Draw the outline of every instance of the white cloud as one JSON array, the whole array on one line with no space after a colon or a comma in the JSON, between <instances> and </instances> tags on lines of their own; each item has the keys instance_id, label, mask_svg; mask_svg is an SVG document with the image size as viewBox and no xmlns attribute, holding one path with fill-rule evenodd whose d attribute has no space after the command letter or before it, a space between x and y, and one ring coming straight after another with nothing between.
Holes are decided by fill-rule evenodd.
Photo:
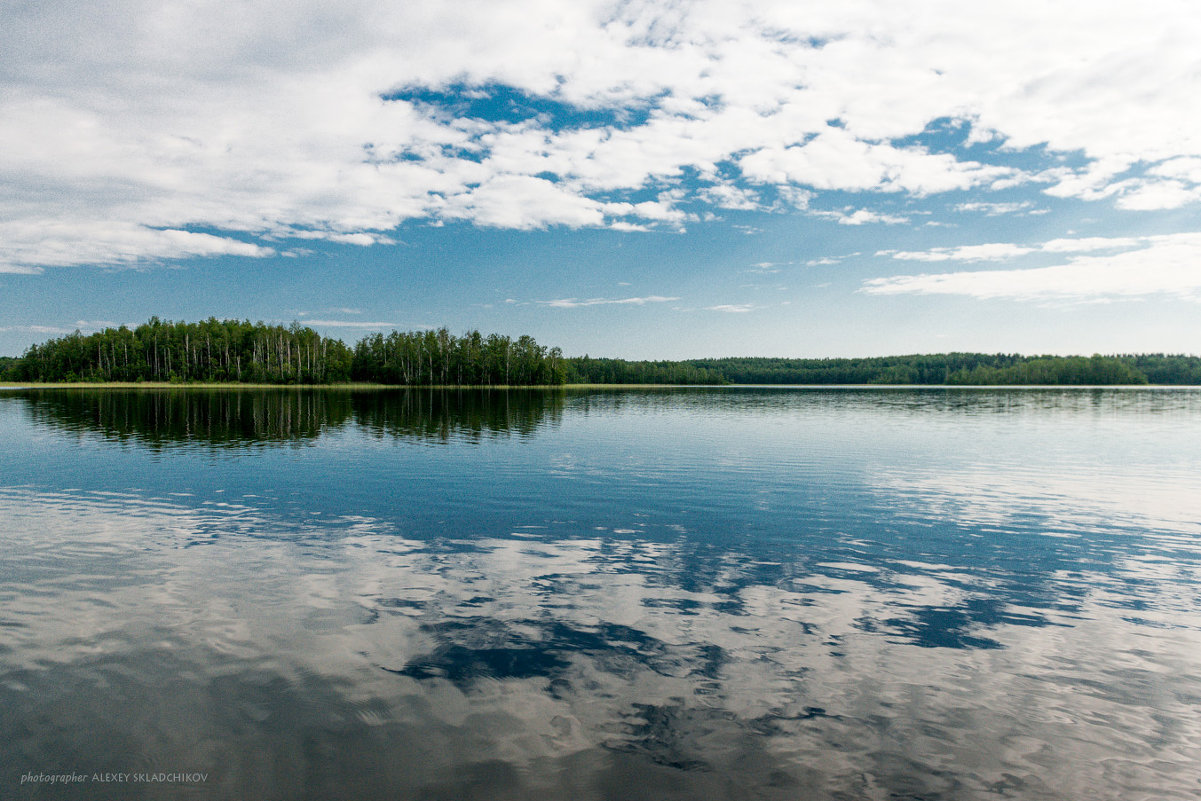
<instances>
[{"instance_id":1,"label":"white cloud","mask_svg":"<svg viewBox=\"0 0 1201 801\"><path fill-rule=\"evenodd\" d=\"M747 313L757 308L752 304L721 304L713 306L706 307L706 310L723 312L728 313Z\"/></svg>"},{"instance_id":2,"label":"white cloud","mask_svg":"<svg viewBox=\"0 0 1201 801\"><path fill-rule=\"evenodd\" d=\"M619 220L614 222L609 225L610 229L623 232L646 232L651 230L648 226L642 225Z\"/></svg>"},{"instance_id":3,"label":"white cloud","mask_svg":"<svg viewBox=\"0 0 1201 801\"><path fill-rule=\"evenodd\" d=\"M0 326L0 331L5 332L16 332L42 334L69 334L76 330L76 328L67 328L59 326L33 325Z\"/></svg>"},{"instance_id":4,"label":"white cloud","mask_svg":"<svg viewBox=\"0 0 1201 801\"><path fill-rule=\"evenodd\" d=\"M917 147L899 148L888 144L866 142L839 128L828 128L803 145L778 148L764 148L741 158L739 164L744 174L754 181L777 184L801 184L821 190L880 191L902 191L917 195L967 189L1013 173L1011 169L958 161L950 154L934 154Z\"/></svg>"},{"instance_id":5,"label":"white cloud","mask_svg":"<svg viewBox=\"0 0 1201 801\"><path fill-rule=\"evenodd\" d=\"M1032 211L1034 204L1030 201L1004 202L993 202L978 201L957 204L953 207L955 211L966 213L982 213L988 216L998 216Z\"/></svg>"},{"instance_id":6,"label":"white cloud","mask_svg":"<svg viewBox=\"0 0 1201 801\"><path fill-rule=\"evenodd\" d=\"M43 268L26 264L17 264L0 262L0 274L38 275L43 273Z\"/></svg>"},{"instance_id":7,"label":"white cloud","mask_svg":"<svg viewBox=\"0 0 1201 801\"><path fill-rule=\"evenodd\" d=\"M118 322L105 320L98 321L76 320L72 325L35 324L0 326L0 332L13 332L57 335L70 334L78 331L82 333L90 333L109 328L116 328L123 324Z\"/></svg>"},{"instance_id":8,"label":"white cloud","mask_svg":"<svg viewBox=\"0 0 1201 801\"><path fill-rule=\"evenodd\" d=\"M536 303L554 308L575 308L600 305L631 305L640 306L650 303L657 303L679 301L680 297L652 296L634 297L616 299L604 298L592 298L588 299L568 298L545 301L535 301Z\"/></svg>"},{"instance_id":9,"label":"white cloud","mask_svg":"<svg viewBox=\"0 0 1201 801\"><path fill-rule=\"evenodd\" d=\"M754 210L761 208L761 202L757 193L750 189L739 187L729 183L725 183L707 187L700 192L701 199L717 207L735 210Z\"/></svg>"},{"instance_id":10,"label":"white cloud","mask_svg":"<svg viewBox=\"0 0 1201 801\"><path fill-rule=\"evenodd\" d=\"M397 324L392 322L379 322L314 319L305 319L301 322L306 326L335 327L353 328L376 329L383 330L397 328Z\"/></svg>"},{"instance_id":11,"label":"white cloud","mask_svg":"<svg viewBox=\"0 0 1201 801\"><path fill-rule=\"evenodd\" d=\"M1172 209L1201 199L1200 17L1185 0L1106 4L1019 2L967 8L946 0L804 4L750 0L702 0L670 5L602 0L462 0L408 4L350 0L334 9L316 0L272 2L168 4L123 0L89 6L46 0L0 10L0 81L0 272L29 272L46 265L121 264L209 255L268 256L276 251L261 241L290 237L366 245L390 242L388 232L407 219L462 220L493 227L610 226L623 231L685 222L690 202L750 210L764 195L804 209L815 192L985 192L1037 178L1051 195L1111 201L1124 210ZM908 138L947 118L969 124L968 139L1076 155L1080 166L1028 174L921 146ZM519 119L411 98L380 99L406 88L443 90L465 84L485 99L492 85L595 116L580 123L549 111ZM633 201L665 186L687 189L686 196Z\"/></svg>"},{"instance_id":12,"label":"white cloud","mask_svg":"<svg viewBox=\"0 0 1201 801\"><path fill-rule=\"evenodd\" d=\"M787 185L781 185L776 187L777 194L779 195L780 203L791 209L804 210L808 208L810 202L814 196L814 193L808 190L793 186ZM777 205L777 210L780 210L779 205Z\"/></svg>"},{"instance_id":13,"label":"white cloud","mask_svg":"<svg viewBox=\"0 0 1201 801\"><path fill-rule=\"evenodd\" d=\"M1188 204L1201 200L1201 186L1189 186L1179 180L1139 180L1122 184L1120 194L1115 203L1119 208L1130 210L1139 210L1143 211L1179 208Z\"/></svg>"},{"instance_id":14,"label":"white cloud","mask_svg":"<svg viewBox=\"0 0 1201 801\"><path fill-rule=\"evenodd\" d=\"M1143 240L1130 237L1083 237L1079 238L1059 238L1037 245L1020 245L1012 243L992 243L951 247L939 247L924 251L905 251L887 250L877 251L876 256L890 256L896 260L932 262L954 261L968 263L1007 260L1037 252L1054 253L1077 253L1102 250L1118 250L1138 247Z\"/></svg>"},{"instance_id":15,"label":"white cloud","mask_svg":"<svg viewBox=\"0 0 1201 801\"><path fill-rule=\"evenodd\" d=\"M1148 170L1149 174L1159 176L1180 178L1195 184L1201 184L1201 158L1177 158L1166 161Z\"/></svg>"},{"instance_id":16,"label":"white cloud","mask_svg":"<svg viewBox=\"0 0 1201 801\"><path fill-rule=\"evenodd\" d=\"M603 224L605 217L602 203L570 192L545 179L527 176L503 175L491 179L486 183L467 192L448 199L442 210L443 217L468 219L485 226L525 229L538 228L549 225L592 226Z\"/></svg>"},{"instance_id":17,"label":"white cloud","mask_svg":"<svg viewBox=\"0 0 1201 801\"><path fill-rule=\"evenodd\" d=\"M292 230L277 233L275 238L288 238L322 240L365 247L378 244L396 244L397 240L391 237L372 232L340 233L335 233L328 231L300 230Z\"/></svg>"},{"instance_id":18,"label":"white cloud","mask_svg":"<svg viewBox=\"0 0 1201 801\"><path fill-rule=\"evenodd\" d=\"M1132 237L1083 237L1079 238L1059 238L1043 243L1038 249L1044 252L1060 253L1087 252L1101 250L1128 249L1140 246L1140 239Z\"/></svg>"},{"instance_id":19,"label":"white cloud","mask_svg":"<svg viewBox=\"0 0 1201 801\"><path fill-rule=\"evenodd\" d=\"M1041 268L952 272L939 274L902 275L867 280L861 291L877 295L920 294L961 295L984 299L1001 298L1019 300L1131 298L1160 294L1193 299L1201 299L1201 232L1143 237L1136 248L1103 255L1076 255L1065 262ZM1098 240L1083 240L1082 253L1097 250ZM1045 248L1046 252L1066 252L1064 244L1057 244L1055 248Z\"/></svg>"},{"instance_id":20,"label":"white cloud","mask_svg":"<svg viewBox=\"0 0 1201 801\"><path fill-rule=\"evenodd\" d=\"M1019 256L1032 252L1032 248L1006 243L987 243L987 244L952 247L936 248L926 251L880 251L875 255L888 255L897 260L930 262L951 261L973 262L1002 260Z\"/></svg>"},{"instance_id":21,"label":"white cloud","mask_svg":"<svg viewBox=\"0 0 1201 801\"><path fill-rule=\"evenodd\" d=\"M811 215L835 220L838 224L855 226L872 223L891 224L900 224L910 222L909 218L901 216L872 211L868 209L847 209L839 211L811 211Z\"/></svg>"},{"instance_id":22,"label":"white cloud","mask_svg":"<svg viewBox=\"0 0 1201 801\"><path fill-rule=\"evenodd\" d=\"M177 259L190 257L228 255L265 258L276 253L272 248L232 238L175 229L156 229L132 223L94 221L28 220L0 220L0 272L25 273L38 271L37 265L71 265L97 263L109 264L132 263L148 259Z\"/></svg>"},{"instance_id":23,"label":"white cloud","mask_svg":"<svg viewBox=\"0 0 1201 801\"><path fill-rule=\"evenodd\" d=\"M744 272L767 275L776 274L781 272L781 267L786 266L791 263L785 262L757 262Z\"/></svg>"}]
</instances>

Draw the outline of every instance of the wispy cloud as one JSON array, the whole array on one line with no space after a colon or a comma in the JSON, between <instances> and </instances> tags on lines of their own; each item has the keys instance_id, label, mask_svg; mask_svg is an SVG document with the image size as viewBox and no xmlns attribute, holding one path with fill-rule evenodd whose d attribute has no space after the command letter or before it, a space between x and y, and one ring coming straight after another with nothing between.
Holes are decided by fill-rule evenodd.
<instances>
[{"instance_id":1,"label":"wispy cloud","mask_svg":"<svg viewBox=\"0 0 1201 801\"><path fill-rule=\"evenodd\" d=\"M759 262L752 265L743 272L754 274L771 275L780 273L784 267L794 264L793 262Z\"/></svg>"},{"instance_id":2,"label":"wispy cloud","mask_svg":"<svg viewBox=\"0 0 1201 801\"><path fill-rule=\"evenodd\" d=\"M391 329L398 328L398 324L394 322L389 322L345 320L313 319L306 318L302 321L305 326L310 326L340 328L387 329Z\"/></svg>"},{"instance_id":3,"label":"wispy cloud","mask_svg":"<svg viewBox=\"0 0 1201 801\"><path fill-rule=\"evenodd\" d=\"M135 264L151 259L170 260L206 256L238 256L260 258L273 255L277 252L270 247L230 237L170 228L155 228L133 221L72 220L70 216L55 220L15 219L0 221L0 272L21 273L39 272L41 265L63 266L89 264ZM0 212L6 205L0 203Z\"/></svg>"},{"instance_id":4,"label":"wispy cloud","mask_svg":"<svg viewBox=\"0 0 1201 801\"><path fill-rule=\"evenodd\" d=\"M0 331L5 332L14 332L44 334L68 334L73 332L77 328L70 328L59 326L33 324L29 325L0 326Z\"/></svg>"},{"instance_id":5,"label":"wispy cloud","mask_svg":"<svg viewBox=\"0 0 1201 801\"><path fill-rule=\"evenodd\" d=\"M925 251L905 251L887 250L877 251L877 256L890 256L894 259L906 261L922 261L926 262L957 261L965 262L996 261L1012 258L1033 252L1034 248L1026 247L1008 243L985 243L987 244L936 248Z\"/></svg>"},{"instance_id":6,"label":"wispy cloud","mask_svg":"<svg viewBox=\"0 0 1201 801\"><path fill-rule=\"evenodd\" d=\"M324 310L324 313L335 314L340 314L359 315L363 313L362 309L343 307L331 307ZM296 313L298 317L310 317L314 312L300 311Z\"/></svg>"},{"instance_id":7,"label":"wispy cloud","mask_svg":"<svg viewBox=\"0 0 1201 801\"><path fill-rule=\"evenodd\" d=\"M851 225L855 226L873 223L888 224L888 225L908 223L911 218L874 211L867 209L854 209L848 208L843 210L823 211L811 211L810 213L814 216L835 220L839 225Z\"/></svg>"},{"instance_id":8,"label":"wispy cloud","mask_svg":"<svg viewBox=\"0 0 1201 801\"><path fill-rule=\"evenodd\" d=\"M753 304L746 303L744 304L723 304L707 307L704 310L730 313L746 313L758 308Z\"/></svg>"},{"instance_id":9,"label":"wispy cloud","mask_svg":"<svg viewBox=\"0 0 1201 801\"><path fill-rule=\"evenodd\" d=\"M974 202L966 202L957 204L953 207L955 211L963 213L981 213L987 216L997 216L1036 212L1033 201L999 202L976 201Z\"/></svg>"},{"instance_id":10,"label":"wispy cloud","mask_svg":"<svg viewBox=\"0 0 1201 801\"><path fill-rule=\"evenodd\" d=\"M876 256L890 256L894 259L905 261L939 262L954 261L967 263L997 261L1003 261L1038 252L1055 253L1076 253L1106 250L1121 250L1137 247L1142 243L1151 240L1126 237L1085 237L1081 238L1059 238L1036 245L1020 245L1012 243L990 243L952 247L940 247L922 251L881 250L876 252Z\"/></svg>"},{"instance_id":11,"label":"wispy cloud","mask_svg":"<svg viewBox=\"0 0 1201 801\"><path fill-rule=\"evenodd\" d=\"M397 244L398 240L392 237L373 232L338 233L331 231L290 229L276 232L271 238L275 239L284 238L318 240L324 240L344 244L356 245L365 247L377 244Z\"/></svg>"},{"instance_id":12,"label":"wispy cloud","mask_svg":"<svg viewBox=\"0 0 1201 801\"><path fill-rule=\"evenodd\" d=\"M122 324L111 321L99 321L77 320L72 325L58 324L35 324L0 326L0 332L14 332L53 335L71 334L77 331L84 333L91 333L107 328L116 328Z\"/></svg>"},{"instance_id":13,"label":"wispy cloud","mask_svg":"<svg viewBox=\"0 0 1201 801\"><path fill-rule=\"evenodd\" d=\"M1180 234L1146 237L1137 240L1101 239L1079 240L1080 250L1066 262L1040 268L962 271L936 274L902 275L867 280L861 292L879 295L915 294L960 295L983 299L1041 300L1049 299L1101 300L1109 298L1133 298L1161 294L1196 300L1201 298L1201 233ZM1069 252L1070 240L1053 240L1039 249L1049 253ZM1120 252L1092 255L1093 251L1111 249L1113 242L1130 243Z\"/></svg>"},{"instance_id":14,"label":"wispy cloud","mask_svg":"<svg viewBox=\"0 0 1201 801\"><path fill-rule=\"evenodd\" d=\"M575 308L602 305L631 305L640 306L650 303L657 303L679 301L680 297L652 296L614 299L606 298L592 298L586 299L568 298L534 302L538 304L554 308Z\"/></svg>"}]
</instances>

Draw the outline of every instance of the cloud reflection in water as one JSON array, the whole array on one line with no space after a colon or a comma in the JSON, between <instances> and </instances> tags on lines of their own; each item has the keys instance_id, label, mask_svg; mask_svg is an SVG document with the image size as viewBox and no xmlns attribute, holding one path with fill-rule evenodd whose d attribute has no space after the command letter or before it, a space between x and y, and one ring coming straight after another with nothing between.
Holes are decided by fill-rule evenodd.
<instances>
[{"instance_id":1,"label":"cloud reflection in water","mask_svg":"<svg viewBox=\"0 0 1201 801\"><path fill-rule=\"evenodd\" d=\"M0 490L0 527L6 555L0 695L7 765L33 770L49 763L77 770L184 768L210 771L213 796L464 798L486 786L489 797L762 798L1108 798L1142 789L1164 799L1194 795L1201 765L1201 725L1194 713L1201 691L1196 661L1201 642L1185 566L1149 559L1146 543L1103 565L1041 575L1039 593L1025 592L1022 576L945 561L841 559L691 538L631 521L637 537L541 520L506 537L416 539L399 535L389 521L359 515L300 522L250 498L219 505L200 498L11 488ZM901 489L934 504L951 502L920 475ZM963 498L974 485L951 479Z\"/></svg>"}]
</instances>

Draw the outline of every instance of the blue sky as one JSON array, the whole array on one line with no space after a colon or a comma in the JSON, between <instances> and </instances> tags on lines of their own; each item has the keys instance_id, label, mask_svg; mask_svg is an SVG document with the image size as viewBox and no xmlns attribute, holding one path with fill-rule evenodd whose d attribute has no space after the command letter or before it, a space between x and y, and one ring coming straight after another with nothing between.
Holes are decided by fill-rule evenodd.
<instances>
[{"instance_id":1,"label":"blue sky","mask_svg":"<svg viewBox=\"0 0 1201 801\"><path fill-rule=\"evenodd\" d=\"M0 354L14 355L49 336L148 319L242 318L304 323L351 341L370 331L438 326L531 335L570 354L673 358L733 355L833 356L971 350L1037 353L1201 352L1201 17L1185 2L1008 3L985 9L954 2L606 2L547 0L421 3L166 3L130 0L91 5L43 0L0 8Z\"/></svg>"}]
</instances>

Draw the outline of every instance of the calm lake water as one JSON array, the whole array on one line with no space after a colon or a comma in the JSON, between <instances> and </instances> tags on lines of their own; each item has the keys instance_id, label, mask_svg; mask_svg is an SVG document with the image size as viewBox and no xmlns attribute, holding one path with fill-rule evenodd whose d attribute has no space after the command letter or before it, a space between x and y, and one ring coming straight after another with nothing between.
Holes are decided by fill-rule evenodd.
<instances>
[{"instance_id":1,"label":"calm lake water","mask_svg":"<svg viewBox=\"0 0 1201 801\"><path fill-rule=\"evenodd\" d=\"M721 388L610 392L88 391L0 391L0 798L439 799L1198 799L1201 782L1201 390L1066 390Z\"/></svg>"}]
</instances>

